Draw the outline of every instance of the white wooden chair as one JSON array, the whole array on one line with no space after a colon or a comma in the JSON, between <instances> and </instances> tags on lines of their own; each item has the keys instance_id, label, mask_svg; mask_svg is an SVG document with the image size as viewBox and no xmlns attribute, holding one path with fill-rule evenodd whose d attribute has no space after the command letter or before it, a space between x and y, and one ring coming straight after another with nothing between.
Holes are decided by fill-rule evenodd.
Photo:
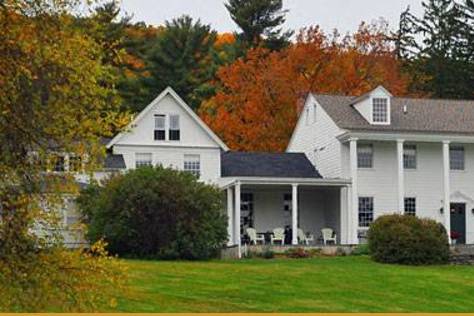
<instances>
[{"instance_id":1,"label":"white wooden chair","mask_svg":"<svg viewBox=\"0 0 474 316\"><path fill-rule=\"evenodd\" d=\"M264 235L260 234L257 234L255 229L253 228L248 228L246 229L247 235L248 235L250 240L250 244L254 243L252 244L256 245L259 241L260 242L263 244L265 243L265 239Z\"/></svg>"},{"instance_id":2,"label":"white wooden chair","mask_svg":"<svg viewBox=\"0 0 474 316\"><path fill-rule=\"evenodd\" d=\"M311 234L305 234L303 230L300 228L298 228L297 235L298 233L298 238L300 242L306 245L308 245L312 242L314 241L314 236Z\"/></svg>"},{"instance_id":3,"label":"white wooden chair","mask_svg":"<svg viewBox=\"0 0 474 316\"><path fill-rule=\"evenodd\" d=\"M285 237L285 230L282 228L276 228L273 230L273 234L271 237L271 244L273 245L275 241L280 242L281 242L281 245L284 245Z\"/></svg>"},{"instance_id":4,"label":"white wooden chair","mask_svg":"<svg viewBox=\"0 0 474 316\"><path fill-rule=\"evenodd\" d=\"M324 245L327 245L328 242L333 242L335 245L337 236L331 228L324 228L320 230L322 235Z\"/></svg>"}]
</instances>

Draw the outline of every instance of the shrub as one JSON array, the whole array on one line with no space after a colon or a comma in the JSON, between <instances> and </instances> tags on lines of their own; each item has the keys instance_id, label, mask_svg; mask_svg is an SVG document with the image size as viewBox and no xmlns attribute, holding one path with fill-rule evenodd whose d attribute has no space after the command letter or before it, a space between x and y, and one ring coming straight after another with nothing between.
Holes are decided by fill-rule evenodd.
<instances>
[{"instance_id":1,"label":"shrub","mask_svg":"<svg viewBox=\"0 0 474 316\"><path fill-rule=\"evenodd\" d=\"M216 255L227 239L226 219L222 212L223 205L221 192L216 188L198 181L190 173L159 167L142 167L122 175L118 175L108 180L103 187L92 185L82 192L77 202L84 215L88 224L87 237L92 241L104 238L109 245L109 249L112 253L127 256L146 258L185 259L206 259Z\"/></svg>"},{"instance_id":2,"label":"shrub","mask_svg":"<svg viewBox=\"0 0 474 316\"><path fill-rule=\"evenodd\" d=\"M259 255L261 258L268 259L273 259L275 257L275 253L271 250L267 248L268 249L262 250L264 251L259 254Z\"/></svg>"},{"instance_id":3,"label":"shrub","mask_svg":"<svg viewBox=\"0 0 474 316\"><path fill-rule=\"evenodd\" d=\"M296 258L294 259L303 258L307 258L311 256L311 253L303 248L299 247L295 248L292 248L288 249L285 253L288 258Z\"/></svg>"},{"instance_id":4,"label":"shrub","mask_svg":"<svg viewBox=\"0 0 474 316\"><path fill-rule=\"evenodd\" d=\"M449 256L449 247L447 233L443 225L429 219L421 219L414 216L393 214L379 217L370 227L368 234L368 245L370 254L375 261L387 263L394 263L414 265L447 263Z\"/></svg>"},{"instance_id":5,"label":"shrub","mask_svg":"<svg viewBox=\"0 0 474 316\"><path fill-rule=\"evenodd\" d=\"M354 255L369 255L369 251L368 244L359 244L361 245L357 245L354 250L353 250L351 254Z\"/></svg>"}]
</instances>

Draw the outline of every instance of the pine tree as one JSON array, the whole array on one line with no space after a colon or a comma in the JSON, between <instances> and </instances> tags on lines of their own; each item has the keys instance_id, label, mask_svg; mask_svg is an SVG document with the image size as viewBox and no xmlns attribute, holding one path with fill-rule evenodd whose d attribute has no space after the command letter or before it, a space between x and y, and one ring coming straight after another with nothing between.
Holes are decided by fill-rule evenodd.
<instances>
[{"instance_id":1,"label":"pine tree","mask_svg":"<svg viewBox=\"0 0 474 316\"><path fill-rule=\"evenodd\" d=\"M150 74L149 78L142 78L149 90L149 94L148 101L150 101L162 90L168 86L172 86L190 105L193 109L197 109L204 97L208 96L210 87L207 83L214 75L215 71L212 60L212 51L216 36L216 32L212 30L210 26L201 24L200 19L195 22L188 16L182 16L169 22L167 21L165 27L160 34L146 56L147 69ZM142 110L138 106L135 110ZM141 107L147 105L140 104Z\"/></svg>"},{"instance_id":2,"label":"pine tree","mask_svg":"<svg viewBox=\"0 0 474 316\"><path fill-rule=\"evenodd\" d=\"M248 47L254 47L263 44L268 48L277 50L288 45L289 40L294 31L289 31L283 32L280 27L285 21L285 14L289 11L283 9L282 0L230 0L225 5L233 20L243 32L237 35Z\"/></svg>"}]
</instances>

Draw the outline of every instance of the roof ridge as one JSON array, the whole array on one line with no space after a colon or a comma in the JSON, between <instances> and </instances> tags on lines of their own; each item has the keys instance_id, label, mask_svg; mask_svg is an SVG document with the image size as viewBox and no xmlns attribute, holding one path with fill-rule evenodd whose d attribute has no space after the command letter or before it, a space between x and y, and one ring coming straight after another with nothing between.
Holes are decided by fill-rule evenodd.
<instances>
[{"instance_id":1,"label":"roof ridge","mask_svg":"<svg viewBox=\"0 0 474 316\"><path fill-rule=\"evenodd\" d=\"M474 102L474 98L472 99L462 99L444 98L434 98L410 97L403 97L405 96L399 97L395 96L391 98L398 99L419 100L438 101L460 102L470 102L468 103Z\"/></svg>"}]
</instances>

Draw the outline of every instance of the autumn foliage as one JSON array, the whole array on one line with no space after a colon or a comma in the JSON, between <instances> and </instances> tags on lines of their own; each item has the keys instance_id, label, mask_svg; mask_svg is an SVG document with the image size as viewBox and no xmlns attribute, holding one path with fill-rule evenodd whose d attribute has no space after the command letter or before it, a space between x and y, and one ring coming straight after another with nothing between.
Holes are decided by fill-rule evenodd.
<instances>
[{"instance_id":1,"label":"autumn foliage","mask_svg":"<svg viewBox=\"0 0 474 316\"><path fill-rule=\"evenodd\" d=\"M302 102L307 92L349 95L360 95L382 84L395 95L405 95L410 79L403 75L387 36L386 24L367 25L363 24L355 34L342 37L336 33L329 36L316 27L304 29L299 33L296 43L284 50L271 52L263 48L257 48L249 51L246 56L218 71L216 84L218 88L218 94L201 104L200 115L204 120L233 150L256 151L284 151L295 125Z\"/></svg>"}]
</instances>

